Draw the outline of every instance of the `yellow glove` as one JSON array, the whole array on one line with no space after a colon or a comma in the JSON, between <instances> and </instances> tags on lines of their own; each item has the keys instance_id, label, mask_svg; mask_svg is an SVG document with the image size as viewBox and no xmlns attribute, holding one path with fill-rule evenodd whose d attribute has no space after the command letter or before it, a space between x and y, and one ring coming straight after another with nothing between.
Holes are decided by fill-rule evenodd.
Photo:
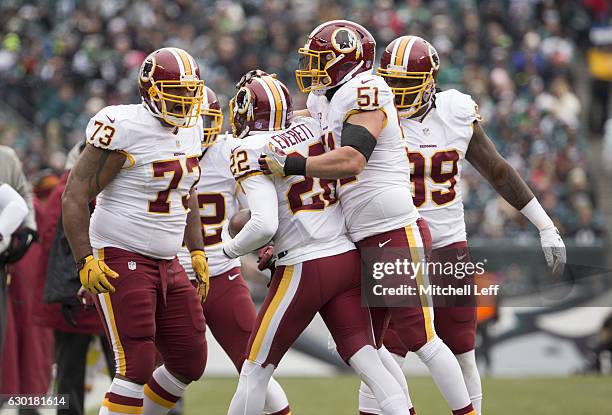
<instances>
[{"instance_id":1,"label":"yellow glove","mask_svg":"<svg viewBox=\"0 0 612 415\"><path fill-rule=\"evenodd\" d=\"M197 281L197 285L196 289L202 303L206 300L208 293L210 285L210 278L208 266L204 251L200 250L195 250L190 252L191 256L192 267L196 275Z\"/></svg>"},{"instance_id":2,"label":"yellow glove","mask_svg":"<svg viewBox=\"0 0 612 415\"><path fill-rule=\"evenodd\" d=\"M82 286L88 291L94 294L97 294L111 292L115 292L115 288L108 281L107 277L114 278L118 278L119 274L109 268L103 260L95 259L93 255L89 255L80 262L78 267L79 271L79 276Z\"/></svg>"}]
</instances>

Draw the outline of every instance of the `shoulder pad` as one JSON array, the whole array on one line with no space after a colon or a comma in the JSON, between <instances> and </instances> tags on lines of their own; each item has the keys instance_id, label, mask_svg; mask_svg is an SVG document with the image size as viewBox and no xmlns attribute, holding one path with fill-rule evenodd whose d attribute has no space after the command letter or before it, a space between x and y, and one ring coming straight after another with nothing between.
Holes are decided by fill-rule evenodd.
<instances>
[{"instance_id":1,"label":"shoulder pad","mask_svg":"<svg viewBox=\"0 0 612 415\"><path fill-rule=\"evenodd\" d=\"M312 132L315 137L320 137L321 133L321 128L319 122L315 118L307 116L300 116L292 119L291 124L289 128L290 129L299 124L301 124L308 128Z\"/></svg>"},{"instance_id":2,"label":"shoulder pad","mask_svg":"<svg viewBox=\"0 0 612 415\"><path fill-rule=\"evenodd\" d=\"M130 106L109 106L104 108L91 118L86 129L86 138L88 143L99 148L111 150L126 150L128 146L127 141L130 135L123 132L121 125L124 121L130 118Z\"/></svg>"},{"instance_id":3,"label":"shoulder pad","mask_svg":"<svg viewBox=\"0 0 612 415\"><path fill-rule=\"evenodd\" d=\"M240 140L241 141L238 145L231 149L230 162L229 168L235 180L237 181L256 174L263 174L259 167L258 159L268 141L268 134L265 135L248 137Z\"/></svg>"},{"instance_id":4,"label":"shoulder pad","mask_svg":"<svg viewBox=\"0 0 612 415\"><path fill-rule=\"evenodd\" d=\"M449 89L436 94L436 106L440 109L443 114L448 114L449 117L449 121L457 122L463 124L471 124L475 121L480 121L481 117L478 113L478 106L473 100L470 95L465 94L455 89Z\"/></svg>"},{"instance_id":5,"label":"shoulder pad","mask_svg":"<svg viewBox=\"0 0 612 415\"><path fill-rule=\"evenodd\" d=\"M379 109L392 102L393 102L393 93L382 77L372 74L363 74L352 79L344 85L337 91L332 100L334 105L338 105L340 110L344 112L355 111L367 111Z\"/></svg>"}]
</instances>

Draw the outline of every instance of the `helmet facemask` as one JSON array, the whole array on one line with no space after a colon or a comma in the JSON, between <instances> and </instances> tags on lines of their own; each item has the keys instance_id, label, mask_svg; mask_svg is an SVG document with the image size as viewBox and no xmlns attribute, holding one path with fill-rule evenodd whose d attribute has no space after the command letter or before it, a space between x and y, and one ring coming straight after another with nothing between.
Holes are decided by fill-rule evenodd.
<instances>
[{"instance_id":1,"label":"helmet facemask","mask_svg":"<svg viewBox=\"0 0 612 415\"><path fill-rule=\"evenodd\" d=\"M203 146L208 147L212 145L216 140L222 129L223 119L223 115L222 111L218 109L204 108L202 111L203 126L204 140Z\"/></svg>"},{"instance_id":2,"label":"helmet facemask","mask_svg":"<svg viewBox=\"0 0 612 415\"><path fill-rule=\"evenodd\" d=\"M390 64L388 68L378 68L377 73L382 76L390 87L395 98L395 103L399 117L411 117L420 111L423 107L429 103L435 91L434 71L426 72L409 72L399 68L394 68Z\"/></svg>"},{"instance_id":3,"label":"helmet facemask","mask_svg":"<svg viewBox=\"0 0 612 415\"><path fill-rule=\"evenodd\" d=\"M158 117L168 124L176 127L187 128L195 126L200 115L204 94L204 81L197 79L185 81L153 81L148 91L153 109Z\"/></svg>"},{"instance_id":4,"label":"helmet facemask","mask_svg":"<svg viewBox=\"0 0 612 415\"><path fill-rule=\"evenodd\" d=\"M316 51L305 48L298 49L299 57L298 69L295 72L297 84L300 89L304 93L322 89L324 90L331 85L332 81L327 71L327 69L337 61L335 53L331 50L321 51Z\"/></svg>"}]
</instances>

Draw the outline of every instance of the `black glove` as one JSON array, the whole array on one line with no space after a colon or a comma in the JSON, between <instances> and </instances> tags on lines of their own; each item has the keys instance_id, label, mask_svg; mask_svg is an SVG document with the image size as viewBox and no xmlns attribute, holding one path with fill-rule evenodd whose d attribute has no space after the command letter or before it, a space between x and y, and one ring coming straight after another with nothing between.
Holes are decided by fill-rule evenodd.
<instances>
[{"instance_id":1,"label":"black glove","mask_svg":"<svg viewBox=\"0 0 612 415\"><path fill-rule=\"evenodd\" d=\"M27 252L32 243L38 240L38 233L34 230L23 226L12 234L10 246L5 253L6 254L5 261L7 263L13 263L19 261Z\"/></svg>"}]
</instances>

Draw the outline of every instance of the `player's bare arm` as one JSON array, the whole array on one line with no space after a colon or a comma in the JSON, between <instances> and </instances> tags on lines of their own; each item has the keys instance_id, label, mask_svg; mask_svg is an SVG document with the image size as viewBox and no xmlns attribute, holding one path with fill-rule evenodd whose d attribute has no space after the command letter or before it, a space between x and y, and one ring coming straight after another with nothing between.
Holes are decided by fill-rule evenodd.
<instances>
[{"instance_id":1,"label":"player's bare arm","mask_svg":"<svg viewBox=\"0 0 612 415\"><path fill-rule=\"evenodd\" d=\"M62 218L65 232L78 268L80 280L85 289L95 294L110 292L114 292L115 288L110 284L107 277L117 278L118 274L110 269L101 259L95 259L92 254L92 249L89 238L89 229L90 219L89 202L97 195L112 181L122 168L126 159L125 155L116 151L102 150L87 144L76 164L70 173L66 187L62 196Z\"/></svg>"},{"instance_id":2,"label":"player's bare arm","mask_svg":"<svg viewBox=\"0 0 612 415\"><path fill-rule=\"evenodd\" d=\"M204 245L201 224L197 195L194 187L190 192L188 204L189 211L187 215L187 219L185 231L185 243L189 251L199 250L204 251Z\"/></svg>"},{"instance_id":3,"label":"player's bare arm","mask_svg":"<svg viewBox=\"0 0 612 415\"><path fill-rule=\"evenodd\" d=\"M381 110L374 110L370 111L360 111L350 115L344 123L341 140L343 146L321 155L308 157L293 157L289 158L276 152L272 154L266 154L269 172L280 175L299 175L329 179L339 179L357 175L363 171L376 144L376 140L386 123L386 114Z\"/></svg>"},{"instance_id":4,"label":"player's bare arm","mask_svg":"<svg viewBox=\"0 0 612 415\"><path fill-rule=\"evenodd\" d=\"M201 221L196 190L194 186L190 191L188 202L189 211L187 215L184 237L185 243L190 253L192 267L195 273L198 282L196 288L202 304L206 299L210 285L210 274L206 257L205 255Z\"/></svg>"},{"instance_id":5,"label":"player's bare arm","mask_svg":"<svg viewBox=\"0 0 612 415\"><path fill-rule=\"evenodd\" d=\"M465 157L506 201L518 210L521 210L530 200L534 198L534 194L515 169L500 155L495 146L482 127L478 122L474 122L474 131Z\"/></svg>"},{"instance_id":6,"label":"player's bare arm","mask_svg":"<svg viewBox=\"0 0 612 415\"><path fill-rule=\"evenodd\" d=\"M562 273L567 259L565 246L554 223L544 210L533 193L518 173L497 151L491 139L487 136L479 122L474 122L474 131L466 154L466 158L506 201L518 210L537 227L540 232L541 243L547 264L552 268L553 274L558 275Z\"/></svg>"},{"instance_id":7,"label":"player's bare arm","mask_svg":"<svg viewBox=\"0 0 612 415\"><path fill-rule=\"evenodd\" d=\"M345 122L342 133L342 147L321 155L307 158L306 163L306 176L333 179L337 179L354 176L362 172L376 143L376 139L384 127L386 116L382 110L360 111L349 116Z\"/></svg>"},{"instance_id":8,"label":"player's bare arm","mask_svg":"<svg viewBox=\"0 0 612 415\"><path fill-rule=\"evenodd\" d=\"M62 198L62 219L66 235L76 262L92 254L88 231L90 218L89 202L95 197L111 182L121 169L126 159L125 155L116 151L103 150L87 144L69 176Z\"/></svg>"}]
</instances>

